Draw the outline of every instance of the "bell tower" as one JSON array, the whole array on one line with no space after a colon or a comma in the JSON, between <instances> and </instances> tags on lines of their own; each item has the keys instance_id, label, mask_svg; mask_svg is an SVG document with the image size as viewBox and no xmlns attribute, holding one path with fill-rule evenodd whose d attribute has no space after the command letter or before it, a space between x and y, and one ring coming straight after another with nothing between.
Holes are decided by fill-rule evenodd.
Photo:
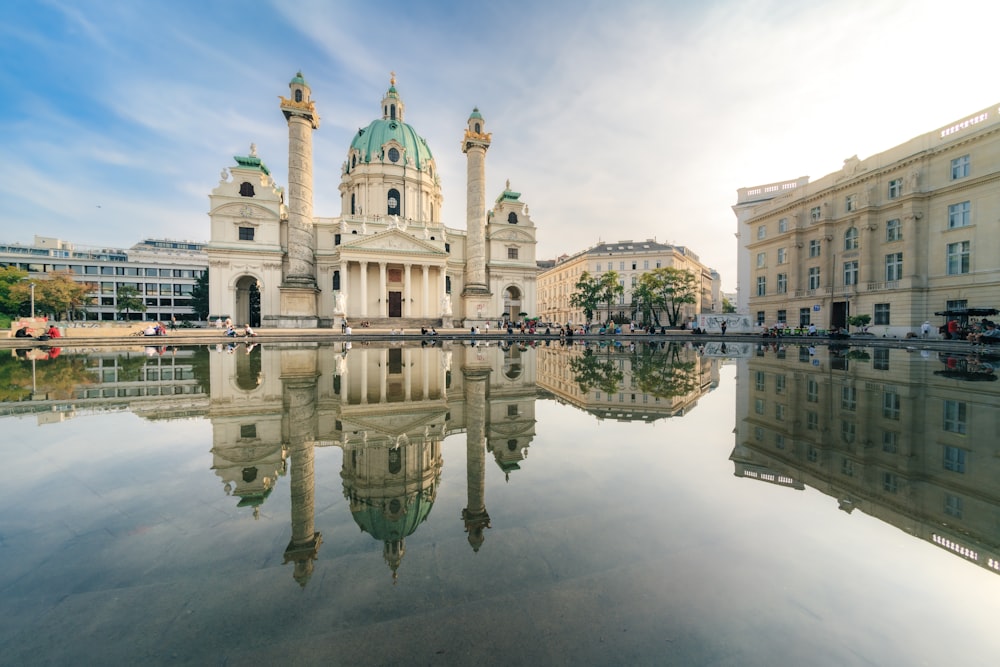
<instances>
[{"instance_id":1,"label":"bell tower","mask_svg":"<svg viewBox=\"0 0 1000 667\"><path fill-rule=\"evenodd\" d=\"M317 288L314 253L313 214L313 173L312 132L319 127L320 120L310 95L311 89L299 71L289 83L290 98L280 97L280 106L288 125L288 178L287 269L280 290L280 306L278 320L275 325L280 327L307 328L318 326Z\"/></svg>"}]
</instances>

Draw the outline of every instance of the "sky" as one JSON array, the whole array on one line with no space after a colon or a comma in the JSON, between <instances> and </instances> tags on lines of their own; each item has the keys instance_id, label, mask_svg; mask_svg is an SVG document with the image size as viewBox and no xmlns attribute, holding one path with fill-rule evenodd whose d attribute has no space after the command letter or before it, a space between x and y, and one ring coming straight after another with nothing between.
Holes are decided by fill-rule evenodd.
<instances>
[{"instance_id":1,"label":"sky","mask_svg":"<svg viewBox=\"0 0 1000 667\"><path fill-rule=\"evenodd\" d=\"M128 247L146 237L209 241L208 195L225 167L254 144L280 186L287 185L287 127L277 104L297 70L307 79L322 122L314 138L314 215L340 216L339 175L353 134L380 115L380 102L394 71L408 122L426 139L434 155L444 190L443 222L465 228L465 158L459 147L469 114L478 107L493 138L486 162L488 207L510 180L537 226L538 260L577 252L602 241L654 239L686 246L721 274L723 291L736 290L736 189L837 171L850 156L868 157L1000 102L995 73L997 5L981 0L952 4L926 0L700 0L429 1L209 0L5 0L0 15L0 243L31 243L37 234L88 246Z\"/></svg>"}]
</instances>

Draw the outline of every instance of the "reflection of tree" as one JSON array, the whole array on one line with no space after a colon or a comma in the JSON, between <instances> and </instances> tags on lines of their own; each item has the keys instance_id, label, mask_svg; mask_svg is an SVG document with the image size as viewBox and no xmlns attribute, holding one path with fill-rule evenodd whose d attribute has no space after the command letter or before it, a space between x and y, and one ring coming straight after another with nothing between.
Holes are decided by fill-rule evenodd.
<instances>
[{"instance_id":1,"label":"reflection of tree","mask_svg":"<svg viewBox=\"0 0 1000 667\"><path fill-rule=\"evenodd\" d=\"M192 371L202 394L209 395L211 390L211 385L210 352L208 346L198 346L193 349L193 355L191 358L191 365Z\"/></svg>"},{"instance_id":2,"label":"reflection of tree","mask_svg":"<svg viewBox=\"0 0 1000 667\"><path fill-rule=\"evenodd\" d=\"M14 402L29 399L31 392L32 376L30 364L13 356L0 356L0 402Z\"/></svg>"},{"instance_id":3,"label":"reflection of tree","mask_svg":"<svg viewBox=\"0 0 1000 667\"><path fill-rule=\"evenodd\" d=\"M39 359L34 362L34 370L30 359L13 357L0 359L0 401L11 402L26 400L31 396L33 385L36 392L47 394L49 398L68 399L73 397L78 386L92 384L96 380L87 367L86 357L80 356ZM48 354L56 350L54 347Z\"/></svg>"},{"instance_id":4,"label":"reflection of tree","mask_svg":"<svg viewBox=\"0 0 1000 667\"><path fill-rule=\"evenodd\" d=\"M692 393L698 387L697 364L694 359L688 360L681 346L676 343L669 343L666 349L655 346L642 346L632 356L632 368L633 378L637 386L645 393L662 398L682 396Z\"/></svg>"},{"instance_id":5,"label":"reflection of tree","mask_svg":"<svg viewBox=\"0 0 1000 667\"><path fill-rule=\"evenodd\" d=\"M117 357L116 364L118 371L117 378L119 382L134 382L140 380L142 370L146 363L146 359L145 355L126 354L126 355Z\"/></svg>"},{"instance_id":6,"label":"reflection of tree","mask_svg":"<svg viewBox=\"0 0 1000 667\"><path fill-rule=\"evenodd\" d=\"M625 375L609 357L596 355L589 347L582 356L575 356L570 361L570 367L580 388L581 392L586 393L595 387L606 393L613 393L618 391Z\"/></svg>"}]
</instances>

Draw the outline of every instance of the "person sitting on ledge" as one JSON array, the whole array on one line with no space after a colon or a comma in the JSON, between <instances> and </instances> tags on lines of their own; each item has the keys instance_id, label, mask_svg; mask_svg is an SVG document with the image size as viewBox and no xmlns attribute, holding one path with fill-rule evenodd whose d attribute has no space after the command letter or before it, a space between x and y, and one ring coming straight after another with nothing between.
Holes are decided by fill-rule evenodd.
<instances>
[{"instance_id":1,"label":"person sitting on ledge","mask_svg":"<svg viewBox=\"0 0 1000 667\"><path fill-rule=\"evenodd\" d=\"M31 334L28 327L22 327L15 332L15 337L20 338L30 338Z\"/></svg>"},{"instance_id":2,"label":"person sitting on ledge","mask_svg":"<svg viewBox=\"0 0 1000 667\"><path fill-rule=\"evenodd\" d=\"M61 337L61 333L59 329L53 323L45 333L51 338L57 338Z\"/></svg>"},{"instance_id":3,"label":"person sitting on ledge","mask_svg":"<svg viewBox=\"0 0 1000 667\"><path fill-rule=\"evenodd\" d=\"M244 336L247 337L252 337L257 335L248 323L247 325L246 323L244 331Z\"/></svg>"}]
</instances>

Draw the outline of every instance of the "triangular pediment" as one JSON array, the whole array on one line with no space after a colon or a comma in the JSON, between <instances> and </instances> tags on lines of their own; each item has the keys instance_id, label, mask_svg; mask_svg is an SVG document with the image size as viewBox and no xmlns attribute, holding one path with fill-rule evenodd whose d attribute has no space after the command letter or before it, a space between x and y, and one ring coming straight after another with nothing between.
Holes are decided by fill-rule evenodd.
<instances>
[{"instance_id":1,"label":"triangular pediment","mask_svg":"<svg viewBox=\"0 0 1000 667\"><path fill-rule=\"evenodd\" d=\"M369 236L351 236L342 243L340 249L341 255L346 251L360 251L366 253L378 253L435 255L448 256L443 250L428 242L396 229L393 229Z\"/></svg>"},{"instance_id":2,"label":"triangular pediment","mask_svg":"<svg viewBox=\"0 0 1000 667\"><path fill-rule=\"evenodd\" d=\"M491 231L490 238L492 240L530 243L534 241L533 235L529 232L510 227L506 227L496 231Z\"/></svg>"},{"instance_id":3,"label":"triangular pediment","mask_svg":"<svg viewBox=\"0 0 1000 667\"><path fill-rule=\"evenodd\" d=\"M345 430L350 431L357 430L392 437L397 437L404 434L424 431L425 426L436 423L443 423L447 412L446 408L440 410L414 415L407 412L391 414L382 413L375 415L368 414L355 416L350 414L348 410L342 410L341 419Z\"/></svg>"}]
</instances>

